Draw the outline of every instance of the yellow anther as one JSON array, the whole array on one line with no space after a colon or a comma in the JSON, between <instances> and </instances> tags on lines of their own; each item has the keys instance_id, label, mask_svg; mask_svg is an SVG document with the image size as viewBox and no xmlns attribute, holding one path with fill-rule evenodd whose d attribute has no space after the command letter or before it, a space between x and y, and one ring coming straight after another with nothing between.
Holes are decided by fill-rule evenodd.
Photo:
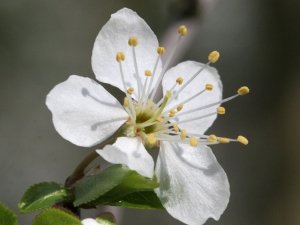
<instances>
[{"instance_id":1,"label":"yellow anther","mask_svg":"<svg viewBox=\"0 0 300 225\"><path fill-rule=\"evenodd\" d=\"M129 38L128 43L130 46L134 46L134 47L138 45L138 39L135 37L133 36Z\"/></svg>"},{"instance_id":2,"label":"yellow anther","mask_svg":"<svg viewBox=\"0 0 300 225\"><path fill-rule=\"evenodd\" d=\"M124 107L128 107L129 105L129 101L127 97L126 98L125 96L124 101L123 103Z\"/></svg>"},{"instance_id":3,"label":"yellow anther","mask_svg":"<svg viewBox=\"0 0 300 225\"><path fill-rule=\"evenodd\" d=\"M246 86L244 86L238 89L238 94L241 95L245 95L249 93L250 91L250 89Z\"/></svg>"},{"instance_id":4,"label":"yellow anther","mask_svg":"<svg viewBox=\"0 0 300 225\"><path fill-rule=\"evenodd\" d=\"M157 49L157 53L160 55L164 54L165 50L165 48L163 47L158 47Z\"/></svg>"},{"instance_id":5,"label":"yellow anther","mask_svg":"<svg viewBox=\"0 0 300 225\"><path fill-rule=\"evenodd\" d=\"M152 134L147 135L147 140L149 144L154 145L156 143L157 139L155 135L156 134L150 133Z\"/></svg>"},{"instance_id":6,"label":"yellow anther","mask_svg":"<svg viewBox=\"0 0 300 225\"><path fill-rule=\"evenodd\" d=\"M176 110L175 109L171 109L169 112L169 117L174 117L176 114Z\"/></svg>"},{"instance_id":7,"label":"yellow anther","mask_svg":"<svg viewBox=\"0 0 300 225\"><path fill-rule=\"evenodd\" d=\"M187 35L187 33L188 31L185 25L181 25L180 27L179 25L178 32L181 36L183 36Z\"/></svg>"},{"instance_id":8,"label":"yellow anther","mask_svg":"<svg viewBox=\"0 0 300 225\"><path fill-rule=\"evenodd\" d=\"M209 137L207 139L208 142L216 142L217 140L217 136L215 135L209 135Z\"/></svg>"},{"instance_id":9,"label":"yellow anther","mask_svg":"<svg viewBox=\"0 0 300 225\"><path fill-rule=\"evenodd\" d=\"M197 138L192 136L193 137L190 137L189 141L191 146L193 147L197 147L198 143L198 139Z\"/></svg>"},{"instance_id":10,"label":"yellow anther","mask_svg":"<svg viewBox=\"0 0 300 225\"><path fill-rule=\"evenodd\" d=\"M131 87L127 89L127 93L130 95L134 92L134 88Z\"/></svg>"},{"instance_id":11,"label":"yellow anther","mask_svg":"<svg viewBox=\"0 0 300 225\"><path fill-rule=\"evenodd\" d=\"M217 108L217 113L220 115L224 115L226 111L225 108L220 106L220 107Z\"/></svg>"},{"instance_id":12,"label":"yellow anther","mask_svg":"<svg viewBox=\"0 0 300 225\"><path fill-rule=\"evenodd\" d=\"M248 145L249 142L248 139L243 136L242 137L241 135L237 137L237 141L242 144L244 145Z\"/></svg>"},{"instance_id":13,"label":"yellow anther","mask_svg":"<svg viewBox=\"0 0 300 225\"><path fill-rule=\"evenodd\" d=\"M211 84L206 84L205 89L209 91L213 90L213 85Z\"/></svg>"},{"instance_id":14,"label":"yellow anther","mask_svg":"<svg viewBox=\"0 0 300 225\"><path fill-rule=\"evenodd\" d=\"M157 121L161 123L165 122L164 121L164 119L160 116L156 118L156 122Z\"/></svg>"},{"instance_id":15,"label":"yellow anther","mask_svg":"<svg viewBox=\"0 0 300 225\"><path fill-rule=\"evenodd\" d=\"M184 79L181 77L179 77L176 79L176 83L180 85L183 83Z\"/></svg>"},{"instance_id":16,"label":"yellow anther","mask_svg":"<svg viewBox=\"0 0 300 225\"><path fill-rule=\"evenodd\" d=\"M150 77L152 76L152 72L149 70L145 70L145 76Z\"/></svg>"},{"instance_id":17,"label":"yellow anther","mask_svg":"<svg viewBox=\"0 0 300 225\"><path fill-rule=\"evenodd\" d=\"M180 130L176 122L175 124L174 122L173 127L175 131L175 132L179 132Z\"/></svg>"},{"instance_id":18,"label":"yellow anther","mask_svg":"<svg viewBox=\"0 0 300 225\"><path fill-rule=\"evenodd\" d=\"M183 104L179 104L177 107L177 112L181 111L183 108Z\"/></svg>"},{"instance_id":19,"label":"yellow anther","mask_svg":"<svg viewBox=\"0 0 300 225\"><path fill-rule=\"evenodd\" d=\"M229 138L221 137L219 139L218 137L218 142L223 143L221 144L225 144L230 143L230 139Z\"/></svg>"},{"instance_id":20,"label":"yellow anther","mask_svg":"<svg viewBox=\"0 0 300 225\"><path fill-rule=\"evenodd\" d=\"M176 110L175 109L171 109L170 112L171 113L175 114L176 112Z\"/></svg>"},{"instance_id":21,"label":"yellow anther","mask_svg":"<svg viewBox=\"0 0 300 225\"><path fill-rule=\"evenodd\" d=\"M125 54L122 52L118 52L116 55L116 59L119 63L120 62L125 60Z\"/></svg>"},{"instance_id":22,"label":"yellow anther","mask_svg":"<svg viewBox=\"0 0 300 225\"><path fill-rule=\"evenodd\" d=\"M217 51L212 51L208 56L208 58L209 62L214 63L216 63L218 60L220 56L220 53Z\"/></svg>"},{"instance_id":23,"label":"yellow anther","mask_svg":"<svg viewBox=\"0 0 300 225\"><path fill-rule=\"evenodd\" d=\"M185 140L187 136L187 134L186 130L182 130L180 134L180 136L181 140Z\"/></svg>"},{"instance_id":24,"label":"yellow anther","mask_svg":"<svg viewBox=\"0 0 300 225\"><path fill-rule=\"evenodd\" d=\"M171 113L171 112L167 115L172 118L173 117L175 117L176 113Z\"/></svg>"}]
</instances>

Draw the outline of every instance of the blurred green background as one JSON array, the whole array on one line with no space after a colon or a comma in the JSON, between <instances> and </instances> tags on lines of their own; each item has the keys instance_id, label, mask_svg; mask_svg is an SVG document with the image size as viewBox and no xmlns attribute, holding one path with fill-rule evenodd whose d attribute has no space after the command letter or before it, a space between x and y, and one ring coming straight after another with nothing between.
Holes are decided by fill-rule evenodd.
<instances>
[{"instance_id":1,"label":"blurred green background","mask_svg":"<svg viewBox=\"0 0 300 225\"><path fill-rule=\"evenodd\" d=\"M34 183L42 181L57 181L62 183L76 165L87 153L86 149L77 147L62 139L53 128L50 114L45 105L45 96L57 84L65 80L71 74L93 77L90 62L91 52L96 35L112 13L123 7L131 8L146 20L163 43L168 43L170 29L177 23L188 23L192 35L177 57L180 61L188 59L205 62L209 51L217 49L221 52L221 60L216 64L224 85L224 96L230 96L239 86L247 84L251 89L251 94L225 105L228 113L216 121L210 132L226 136L234 137L241 133L249 138L250 144L246 147L235 144L221 145L212 148L227 174L231 185L231 199L228 207L218 223L210 219L207 224L279 225L283 224L296 225L300 224L300 93L300 0L229 0L225 1L217 0L151 0L147 1L135 0L92 0L86 1L72 0L1 0L0 5L0 171L1 178L0 191L0 200L15 210L18 201L27 187ZM118 210L114 208L120 225L181 224L162 211ZM29 224L33 215L18 215L22 224ZM85 214L93 216L102 209Z\"/></svg>"}]
</instances>

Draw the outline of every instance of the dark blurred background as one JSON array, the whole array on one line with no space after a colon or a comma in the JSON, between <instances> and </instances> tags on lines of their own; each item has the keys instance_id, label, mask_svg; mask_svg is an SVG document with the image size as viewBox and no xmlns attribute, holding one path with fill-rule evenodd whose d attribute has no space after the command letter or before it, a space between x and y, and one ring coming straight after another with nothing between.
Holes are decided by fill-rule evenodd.
<instances>
[{"instance_id":1,"label":"dark blurred background","mask_svg":"<svg viewBox=\"0 0 300 225\"><path fill-rule=\"evenodd\" d=\"M169 43L170 32L176 32L174 26L178 23L186 23L189 27L191 36L181 49L176 60L183 61L189 59L205 62L209 51L217 49L221 52L222 58L216 65L221 75L224 86L224 96L230 96L239 86L247 84L251 89L251 94L225 105L228 113L216 121L210 132L232 137L243 134L249 138L250 144L245 147L237 144L221 145L212 148L227 174L231 185L231 199L228 207L218 223L210 219L207 224L279 225L283 224L296 225L300 224L300 100L300 53L300 0L229 0L225 1L217 0L151 0L147 1L135 0L92 0L86 1L72 0L1 0L0 5L0 171L1 178L0 191L0 200L16 211L17 203L23 193L31 184L43 181L57 181L62 183L81 159L87 154L88 150L74 146L60 137L53 128L50 114L45 105L45 96L57 84L65 80L71 74L93 77L90 61L94 39L102 26L114 12L123 7L131 8L146 20L163 43ZM119 225L180 224L163 211L117 210ZM18 215L22 224L29 224L33 215ZM98 211L93 211L88 214L92 216Z\"/></svg>"}]
</instances>

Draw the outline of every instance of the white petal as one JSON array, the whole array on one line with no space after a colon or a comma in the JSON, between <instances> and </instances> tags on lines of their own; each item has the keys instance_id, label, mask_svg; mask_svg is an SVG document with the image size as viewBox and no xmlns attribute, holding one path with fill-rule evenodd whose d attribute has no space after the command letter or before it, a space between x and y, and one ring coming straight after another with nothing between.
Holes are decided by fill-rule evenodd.
<instances>
[{"instance_id":1,"label":"white petal","mask_svg":"<svg viewBox=\"0 0 300 225\"><path fill-rule=\"evenodd\" d=\"M100 85L96 82L88 78L72 75L65 81L55 86L48 95L46 100L46 104L52 113L54 125L59 134L67 140L77 145L87 147L95 145L101 142L111 136L126 120L128 116L124 109L116 99Z\"/></svg>"},{"instance_id":2,"label":"white petal","mask_svg":"<svg viewBox=\"0 0 300 225\"><path fill-rule=\"evenodd\" d=\"M94 219L88 218L85 219L80 222L84 225L106 225L102 223L102 224L98 222Z\"/></svg>"},{"instance_id":3,"label":"white petal","mask_svg":"<svg viewBox=\"0 0 300 225\"><path fill-rule=\"evenodd\" d=\"M127 166L131 169L136 171L143 176L151 178L153 177L154 167L154 162L152 158L145 148L140 138L135 138L121 137L112 145L108 145L103 148L103 150L96 150L98 154L102 156L106 160L111 163L118 164L123 164Z\"/></svg>"},{"instance_id":4,"label":"white petal","mask_svg":"<svg viewBox=\"0 0 300 225\"><path fill-rule=\"evenodd\" d=\"M145 79L144 72L146 69L153 70L157 57L156 49L158 46L157 38L151 29L143 19L137 15L137 13L127 8L123 8L114 14L112 14L110 20L103 26L98 35L94 44L92 59L92 66L97 79L102 82L111 84L111 85L115 86L124 91L120 73L119 66L115 58L117 52L121 51L125 53L125 61L122 63L124 68L125 80L127 87L132 87L136 90L133 95L136 99L137 87L137 81L135 77L135 70L133 58L132 49L128 44L128 39L133 36L137 37L139 42L136 47L137 65L138 63L139 75L143 83ZM159 62L154 80L156 80L161 70L161 62Z\"/></svg>"},{"instance_id":5,"label":"white petal","mask_svg":"<svg viewBox=\"0 0 300 225\"><path fill-rule=\"evenodd\" d=\"M217 70L209 66L201 72L178 96L169 103L168 109L181 103L185 100L205 89L205 85L209 83L213 85L213 91L206 91L199 96L184 105L182 110L178 114L178 120L176 120L181 128L185 129L189 132L194 132L202 134L210 127L217 116L215 115L200 119L191 120L190 122L185 122L181 124L180 121L188 120L212 113L216 112L218 105L205 109L196 112L185 114L188 111L222 100L222 84L219 77ZM164 77L162 82L163 88L164 93L171 88L174 84L177 77L180 76L184 78L184 82L187 82L198 70L204 66L204 64L192 61L187 61L181 63L167 71Z\"/></svg>"},{"instance_id":6,"label":"white petal","mask_svg":"<svg viewBox=\"0 0 300 225\"><path fill-rule=\"evenodd\" d=\"M185 144L173 144L166 142L162 142L158 160L155 172L160 184L159 188L155 190L162 203L168 212L175 218L189 225L199 225L205 223L206 220L211 217L218 220L228 204L230 194L229 185L226 174L217 161L210 148L206 146L195 148Z\"/></svg>"}]
</instances>

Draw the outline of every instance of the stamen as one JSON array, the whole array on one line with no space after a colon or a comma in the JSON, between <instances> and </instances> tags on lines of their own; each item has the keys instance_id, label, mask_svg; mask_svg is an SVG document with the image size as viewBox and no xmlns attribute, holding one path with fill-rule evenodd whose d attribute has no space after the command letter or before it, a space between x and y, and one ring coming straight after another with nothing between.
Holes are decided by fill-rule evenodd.
<instances>
[{"instance_id":1,"label":"stamen","mask_svg":"<svg viewBox=\"0 0 300 225\"><path fill-rule=\"evenodd\" d=\"M123 85L124 91L129 102L130 113L129 114L134 124L135 124L136 116L133 103L131 98L127 92L125 91L126 89L125 78L122 65L122 61L126 60L125 59L125 54L122 52L118 52L116 55L116 59L119 63L120 72L121 74L121 78Z\"/></svg>"},{"instance_id":2,"label":"stamen","mask_svg":"<svg viewBox=\"0 0 300 225\"><path fill-rule=\"evenodd\" d=\"M171 117L175 117L176 113L176 110L175 109L171 109L169 112L168 116L169 114L169 117L173 118Z\"/></svg>"},{"instance_id":3,"label":"stamen","mask_svg":"<svg viewBox=\"0 0 300 225\"><path fill-rule=\"evenodd\" d=\"M118 52L116 55L116 59L119 63L120 62L125 60L125 54L122 52Z\"/></svg>"},{"instance_id":4,"label":"stamen","mask_svg":"<svg viewBox=\"0 0 300 225\"><path fill-rule=\"evenodd\" d=\"M152 76L152 74L150 70L145 70L145 74L146 78L143 86L143 90L141 99L143 100L144 98L145 93L148 81L148 78Z\"/></svg>"},{"instance_id":5,"label":"stamen","mask_svg":"<svg viewBox=\"0 0 300 225\"><path fill-rule=\"evenodd\" d=\"M142 84L140 79L138 67L137 62L137 60L135 48L138 44L138 39L135 37L130 37L128 41L128 43L131 47L132 45L132 51L134 64L135 72L135 77L137 81L138 91L138 99L140 99L140 96L142 88Z\"/></svg>"},{"instance_id":6,"label":"stamen","mask_svg":"<svg viewBox=\"0 0 300 225\"><path fill-rule=\"evenodd\" d=\"M184 79L181 77L179 77L176 79L176 83L180 85L183 83Z\"/></svg>"},{"instance_id":7,"label":"stamen","mask_svg":"<svg viewBox=\"0 0 300 225\"><path fill-rule=\"evenodd\" d=\"M156 72L157 67L159 60L161 57L161 55L163 55L165 51L165 48L163 47L158 47L157 50L158 55L153 69L153 75L151 77L150 82L147 89L145 97L145 100L147 100L150 93L150 90L152 89L150 89L152 85L154 80L154 76Z\"/></svg>"},{"instance_id":8,"label":"stamen","mask_svg":"<svg viewBox=\"0 0 300 225\"><path fill-rule=\"evenodd\" d=\"M130 95L132 95L133 91L134 93L134 88L130 87L127 89L127 93Z\"/></svg>"},{"instance_id":9,"label":"stamen","mask_svg":"<svg viewBox=\"0 0 300 225\"><path fill-rule=\"evenodd\" d=\"M153 145L157 142L157 138L156 138L155 134L152 133L147 135L147 140L149 144Z\"/></svg>"},{"instance_id":10,"label":"stamen","mask_svg":"<svg viewBox=\"0 0 300 225\"><path fill-rule=\"evenodd\" d=\"M176 42L175 41L175 46L172 50L172 51L168 57L159 76L158 80L157 80L151 95L150 98L152 100L153 100L156 93L158 89L159 85L160 84L164 74L169 66L170 63L173 58L174 55L178 47L182 37L186 35L187 35L187 28L183 25L178 28L178 30L179 36Z\"/></svg>"},{"instance_id":11,"label":"stamen","mask_svg":"<svg viewBox=\"0 0 300 225\"><path fill-rule=\"evenodd\" d=\"M207 63L194 74L180 89L174 94L173 99L177 97L180 92L185 89L185 87L191 83L206 67L211 63L212 63L214 62L209 60L209 62ZM211 56L209 55L214 55L216 58L216 53L212 52L208 55ZM218 60L218 57L217 58Z\"/></svg>"},{"instance_id":12,"label":"stamen","mask_svg":"<svg viewBox=\"0 0 300 225\"><path fill-rule=\"evenodd\" d=\"M152 75L152 74L150 70L145 70L145 76L147 77L151 77Z\"/></svg>"},{"instance_id":13,"label":"stamen","mask_svg":"<svg viewBox=\"0 0 300 225\"><path fill-rule=\"evenodd\" d=\"M246 86L244 86L238 89L238 94L241 95L245 95L249 93L250 91L250 89Z\"/></svg>"},{"instance_id":14,"label":"stamen","mask_svg":"<svg viewBox=\"0 0 300 225\"><path fill-rule=\"evenodd\" d=\"M165 48L163 47L159 47L157 48L157 52L159 55L163 55L165 52Z\"/></svg>"},{"instance_id":15,"label":"stamen","mask_svg":"<svg viewBox=\"0 0 300 225\"><path fill-rule=\"evenodd\" d=\"M212 134L213 135L209 135L207 139L208 142L217 142L218 138L217 140L217 136Z\"/></svg>"},{"instance_id":16,"label":"stamen","mask_svg":"<svg viewBox=\"0 0 300 225\"><path fill-rule=\"evenodd\" d=\"M220 53L217 51L212 51L208 56L208 60L212 63L216 63L218 60L220 56Z\"/></svg>"},{"instance_id":17,"label":"stamen","mask_svg":"<svg viewBox=\"0 0 300 225\"><path fill-rule=\"evenodd\" d=\"M216 111L217 112L208 113L208 114L196 117L187 119L185 120L180 120L179 118L178 123L180 123L180 124L189 122L198 120L206 118L217 114L222 115L224 115L226 111L224 107L218 107ZM179 115L176 117L178 118L183 115L183 113Z\"/></svg>"},{"instance_id":18,"label":"stamen","mask_svg":"<svg viewBox=\"0 0 300 225\"><path fill-rule=\"evenodd\" d=\"M128 41L129 46L134 46L134 47L138 45L138 39L137 38L133 36L134 37L130 37Z\"/></svg>"},{"instance_id":19,"label":"stamen","mask_svg":"<svg viewBox=\"0 0 300 225\"><path fill-rule=\"evenodd\" d=\"M175 132L179 132L180 130L177 124L175 123L173 123L173 127Z\"/></svg>"},{"instance_id":20,"label":"stamen","mask_svg":"<svg viewBox=\"0 0 300 225\"><path fill-rule=\"evenodd\" d=\"M223 144L225 144L230 143L230 139L228 138L223 137L219 137L218 139L218 143L219 142Z\"/></svg>"},{"instance_id":21,"label":"stamen","mask_svg":"<svg viewBox=\"0 0 300 225\"><path fill-rule=\"evenodd\" d=\"M203 110L204 109L209 108L216 105L221 104L222 104L231 100L239 96L246 95L244 94L250 93L244 90L248 90L243 88L245 87L242 87L244 91L245 92L241 91L240 92L244 93L242 94L236 94L227 98L221 100L207 105L203 106L187 111L180 113L180 115L178 116L180 116L196 112L197 111Z\"/></svg>"},{"instance_id":22,"label":"stamen","mask_svg":"<svg viewBox=\"0 0 300 225\"><path fill-rule=\"evenodd\" d=\"M242 144L244 145L248 145L249 142L247 138L245 137L240 135L240 136L237 137L237 141Z\"/></svg>"},{"instance_id":23,"label":"stamen","mask_svg":"<svg viewBox=\"0 0 300 225\"><path fill-rule=\"evenodd\" d=\"M180 134L180 136L181 140L185 140L187 136L187 134L186 130L182 130Z\"/></svg>"},{"instance_id":24,"label":"stamen","mask_svg":"<svg viewBox=\"0 0 300 225\"><path fill-rule=\"evenodd\" d=\"M176 79L176 83L173 85L169 91L173 93L173 92L177 85L181 85L183 81L184 80L180 77ZM157 105L160 105L162 102L164 98L161 98L157 103Z\"/></svg>"},{"instance_id":25,"label":"stamen","mask_svg":"<svg viewBox=\"0 0 300 225\"><path fill-rule=\"evenodd\" d=\"M132 114L129 108L128 109L129 105L129 101L127 97L125 97L123 103L124 108L125 110L129 115L131 119L133 118Z\"/></svg>"},{"instance_id":26,"label":"stamen","mask_svg":"<svg viewBox=\"0 0 300 225\"><path fill-rule=\"evenodd\" d=\"M187 35L187 31L188 33L186 26L185 25L181 25L180 27L179 25L178 32L181 36L183 36Z\"/></svg>"},{"instance_id":27,"label":"stamen","mask_svg":"<svg viewBox=\"0 0 300 225\"><path fill-rule=\"evenodd\" d=\"M156 114L158 115L156 116L160 115L169 101L169 100L172 96L172 93L169 91L167 91L166 95L164 97L163 101L158 110Z\"/></svg>"},{"instance_id":28,"label":"stamen","mask_svg":"<svg viewBox=\"0 0 300 225\"><path fill-rule=\"evenodd\" d=\"M179 104L177 107L177 112L181 111L183 108L183 104Z\"/></svg>"},{"instance_id":29,"label":"stamen","mask_svg":"<svg viewBox=\"0 0 300 225\"><path fill-rule=\"evenodd\" d=\"M196 94L181 102L180 105L183 105L189 102L202 94L207 90L205 89L203 90L198 93L196 93Z\"/></svg>"},{"instance_id":30,"label":"stamen","mask_svg":"<svg viewBox=\"0 0 300 225\"><path fill-rule=\"evenodd\" d=\"M220 107L217 108L217 113L220 115L224 115L226 111L225 108L220 106Z\"/></svg>"},{"instance_id":31,"label":"stamen","mask_svg":"<svg viewBox=\"0 0 300 225\"><path fill-rule=\"evenodd\" d=\"M205 89L208 91L212 91L213 89L213 85L211 84L206 84Z\"/></svg>"},{"instance_id":32,"label":"stamen","mask_svg":"<svg viewBox=\"0 0 300 225\"><path fill-rule=\"evenodd\" d=\"M156 118L156 121L161 123L165 122L163 118L160 116Z\"/></svg>"},{"instance_id":33,"label":"stamen","mask_svg":"<svg viewBox=\"0 0 300 225\"><path fill-rule=\"evenodd\" d=\"M123 102L123 106L126 107L130 106L129 105L129 102L127 97L125 97Z\"/></svg>"},{"instance_id":34,"label":"stamen","mask_svg":"<svg viewBox=\"0 0 300 225\"><path fill-rule=\"evenodd\" d=\"M198 143L198 139L195 137L193 136L189 138L190 145L193 147L197 147Z\"/></svg>"}]
</instances>

